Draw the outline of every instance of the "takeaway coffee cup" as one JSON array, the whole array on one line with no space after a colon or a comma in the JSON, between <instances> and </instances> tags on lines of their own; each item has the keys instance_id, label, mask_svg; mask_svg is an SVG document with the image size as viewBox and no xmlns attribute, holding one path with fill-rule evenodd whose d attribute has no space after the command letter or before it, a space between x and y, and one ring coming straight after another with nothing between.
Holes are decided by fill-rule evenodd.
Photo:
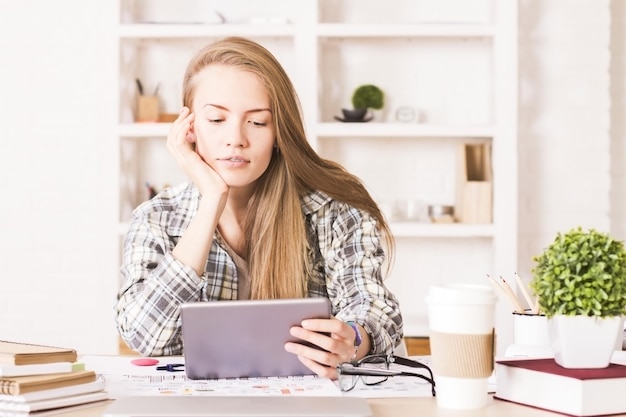
<instances>
[{"instance_id":1,"label":"takeaway coffee cup","mask_svg":"<svg viewBox=\"0 0 626 417\"><path fill-rule=\"evenodd\" d=\"M491 287L487 286L467 284L445 284L431 286L426 298L428 313L432 367L436 384L438 407L454 409L477 409L486 406L488 398L488 379L493 372L494 360L494 314L497 298Z\"/></svg>"}]
</instances>

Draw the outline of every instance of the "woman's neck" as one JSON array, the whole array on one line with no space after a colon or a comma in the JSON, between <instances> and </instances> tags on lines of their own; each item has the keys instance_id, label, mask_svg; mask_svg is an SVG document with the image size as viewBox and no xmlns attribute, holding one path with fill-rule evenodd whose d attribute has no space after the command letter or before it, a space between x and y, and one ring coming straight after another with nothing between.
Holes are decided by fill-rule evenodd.
<instances>
[{"instance_id":1,"label":"woman's neck","mask_svg":"<svg viewBox=\"0 0 626 417\"><path fill-rule=\"evenodd\" d=\"M244 234L245 224L248 208L248 204L250 196L249 194L244 195L236 190L231 189L225 206L218 223L218 229L222 237L231 248L242 258L247 259L245 251L245 238Z\"/></svg>"}]
</instances>

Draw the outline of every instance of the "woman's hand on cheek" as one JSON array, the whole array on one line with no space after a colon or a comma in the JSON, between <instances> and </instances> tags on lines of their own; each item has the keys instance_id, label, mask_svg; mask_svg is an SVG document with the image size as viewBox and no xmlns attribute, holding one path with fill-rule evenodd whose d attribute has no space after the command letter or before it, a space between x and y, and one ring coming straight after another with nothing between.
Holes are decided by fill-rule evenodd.
<instances>
[{"instance_id":1,"label":"woman's hand on cheek","mask_svg":"<svg viewBox=\"0 0 626 417\"><path fill-rule=\"evenodd\" d=\"M192 127L194 116L187 107L183 107L177 119L173 122L167 137L167 148L184 171L189 175L189 166L200 158L194 151L194 146L192 142L194 141Z\"/></svg>"},{"instance_id":2,"label":"woman's hand on cheek","mask_svg":"<svg viewBox=\"0 0 626 417\"><path fill-rule=\"evenodd\" d=\"M347 323L334 319L318 319L304 320L301 327L296 325L289 330L291 335L309 344L309 346L301 343L289 342L284 345L286 351L296 354L301 362L319 376L333 379L337 378L336 367L343 362L349 362L354 357L354 331Z\"/></svg>"},{"instance_id":3,"label":"woman's hand on cheek","mask_svg":"<svg viewBox=\"0 0 626 417\"><path fill-rule=\"evenodd\" d=\"M200 156L196 151L197 144L193 126L195 116L187 107L183 107L178 117L173 123L167 138L167 148L174 157L185 173L196 186L202 195L211 195L216 194L226 195L228 192L228 187L223 180Z\"/></svg>"}]
</instances>

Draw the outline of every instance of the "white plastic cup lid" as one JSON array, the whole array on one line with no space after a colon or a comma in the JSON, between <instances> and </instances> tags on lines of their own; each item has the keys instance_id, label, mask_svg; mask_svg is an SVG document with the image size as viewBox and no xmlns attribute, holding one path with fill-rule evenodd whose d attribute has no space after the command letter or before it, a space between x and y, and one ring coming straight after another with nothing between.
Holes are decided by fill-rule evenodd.
<instances>
[{"instance_id":1,"label":"white plastic cup lid","mask_svg":"<svg viewBox=\"0 0 626 417\"><path fill-rule=\"evenodd\" d=\"M497 302L497 297L491 286L472 284L453 283L451 284L445 284L431 285L426 299L426 303L449 304L493 304Z\"/></svg>"}]
</instances>

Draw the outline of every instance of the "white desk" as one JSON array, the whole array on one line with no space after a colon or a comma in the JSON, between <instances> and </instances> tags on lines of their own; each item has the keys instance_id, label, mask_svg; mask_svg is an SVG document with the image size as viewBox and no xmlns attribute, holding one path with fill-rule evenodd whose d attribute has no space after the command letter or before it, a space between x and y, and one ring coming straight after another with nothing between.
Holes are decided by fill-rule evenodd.
<instances>
[{"instance_id":1,"label":"white desk","mask_svg":"<svg viewBox=\"0 0 626 417\"><path fill-rule=\"evenodd\" d=\"M436 398L428 397L371 398L367 400L371 407L374 417L413 417L417 416L440 417L537 417L552 417L563 416L559 414L495 399L491 396L486 407L475 410L458 410L442 409L437 406ZM59 414L58 417L92 417L101 416L109 402L92 407ZM124 360L132 357L120 357ZM618 415L626 417L626 413Z\"/></svg>"},{"instance_id":2,"label":"white desk","mask_svg":"<svg viewBox=\"0 0 626 417\"><path fill-rule=\"evenodd\" d=\"M490 398L486 407L481 409L466 411L462 411L443 409L437 407L436 399L431 397L421 397L417 398L401 398L367 399L372 409L374 417L413 417L417 416L442 417L554 417L563 415L536 409ZM57 415L61 417L94 417L101 416L107 404ZM626 416L626 414L620 414L620 416Z\"/></svg>"}]
</instances>

